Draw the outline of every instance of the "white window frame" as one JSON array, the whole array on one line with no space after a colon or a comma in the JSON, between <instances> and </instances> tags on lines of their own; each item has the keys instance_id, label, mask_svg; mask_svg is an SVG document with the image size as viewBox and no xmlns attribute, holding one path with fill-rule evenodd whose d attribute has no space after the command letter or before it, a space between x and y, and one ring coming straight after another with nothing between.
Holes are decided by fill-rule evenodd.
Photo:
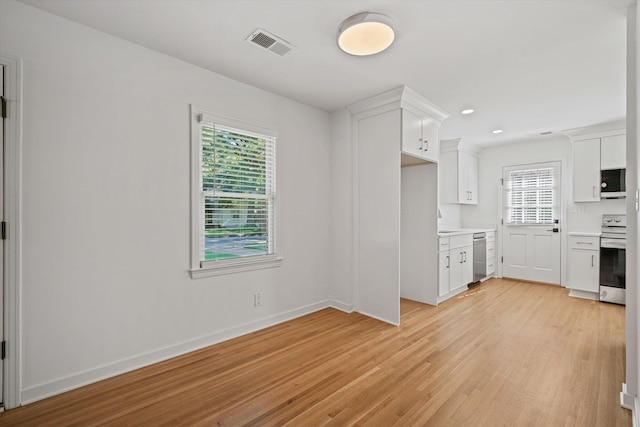
<instances>
[{"instance_id":1,"label":"white window frame","mask_svg":"<svg viewBox=\"0 0 640 427\"><path fill-rule=\"evenodd\" d=\"M276 195L273 208L273 219L269 225L271 231L274 248L274 253L259 256L241 257L214 261L201 261L200 256L200 242L203 237L204 229L201 224L202 218L202 201L201 140L201 123L210 123L229 128L233 128L260 135L266 135L277 139L278 134L276 129L267 125L252 123L230 117L214 112L204 110L191 105L191 182L191 277L196 278L220 275L252 270L277 267L281 265L283 259L280 255L278 242L279 228L279 199L276 188ZM278 168L276 159L275 181L278 182Z\"/></svg>"},{"instance_id":2,"label":"white window frame","mask_svg":"<svg viewBox=\"0 0 640 427\"><path fill-rule=\"evenodd\" d=\"M560 161L553 161L551 162L519 165L504 167L503 170L503 194L502 194L504 210L503 215L505 225L514 226L547 226L555 224L561 215L560 206L559 192L561 188L561 182L562 166ZM510 212L511 206L507 197L509 190L508 176L509 172L520 171L538 170L541 169L553 169L552 207L551 221L547 222L512 222Z\"/></svg>"}]
</instances>

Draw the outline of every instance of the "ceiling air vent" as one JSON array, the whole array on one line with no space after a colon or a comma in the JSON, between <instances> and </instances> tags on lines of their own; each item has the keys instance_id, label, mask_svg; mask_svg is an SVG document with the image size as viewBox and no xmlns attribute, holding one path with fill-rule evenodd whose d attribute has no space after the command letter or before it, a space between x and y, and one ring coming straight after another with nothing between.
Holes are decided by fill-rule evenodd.
<instances>
[{"instance_id":1,"label":"ceiling air vent","mask_svg":"<svg viewBox=\"0 0 640 427\"><path fill-rule=\"evenodd\" d=\"M259 28L247 37L246 41L269 51L279 56L285 56L291 53L295 47L283 39Z\"/></svg>"}]
</instances>

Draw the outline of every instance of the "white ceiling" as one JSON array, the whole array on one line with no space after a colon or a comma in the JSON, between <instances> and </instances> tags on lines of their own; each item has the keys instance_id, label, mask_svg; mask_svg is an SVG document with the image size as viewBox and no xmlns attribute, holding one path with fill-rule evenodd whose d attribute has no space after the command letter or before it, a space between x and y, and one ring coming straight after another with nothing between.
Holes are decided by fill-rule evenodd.
<instances>
[{"instance_id":1,"label":"white ceiling","mask_svg":"<svg viewBox=\"0 0 640 427\"><path fill-rule=\"evenodd\" d=\"M25 3L238 80L328 111L332 111L405 83L452 115L442 124L442 139L462 138L464 142L485 146L529 139L538 133L586 126L625 118L626 9L632 0L403 0L381 1L339 0L21 0ZM396 22L397 38L390 49L374 57L355 57L342 53L336 46L336 30L345 18L362 11L384 13ZM280 57L244 41L259 26L298 47L292 55ZM477 111L469 117L458 113L465 107L472 107ZM505 130L500 136L491 133L497 126Z\"/></svg>"}]
</instances>

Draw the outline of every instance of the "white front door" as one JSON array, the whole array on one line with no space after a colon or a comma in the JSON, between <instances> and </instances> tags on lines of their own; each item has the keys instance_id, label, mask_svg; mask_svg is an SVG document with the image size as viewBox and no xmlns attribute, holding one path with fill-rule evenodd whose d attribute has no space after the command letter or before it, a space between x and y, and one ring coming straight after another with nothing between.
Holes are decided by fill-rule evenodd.
<instances>
[{"instance_id":1,"label":"white front door","mask_svg":"<svg viewBox=\"0 0 640 427\"><path fill-rule=\"evenodd\" d=\"M561 232L559 224L561 200L561 162L556 162L511 166L503 168L503 222L502 233L503 277L556 284L561 284Z\"/></svg>"}]
</instances>

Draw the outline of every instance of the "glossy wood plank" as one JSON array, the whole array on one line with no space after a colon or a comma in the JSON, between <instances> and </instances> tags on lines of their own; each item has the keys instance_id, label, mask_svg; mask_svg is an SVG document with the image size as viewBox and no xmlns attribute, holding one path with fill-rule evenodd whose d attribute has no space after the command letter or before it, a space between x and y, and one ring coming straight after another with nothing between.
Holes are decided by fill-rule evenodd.
<instances>
[{"instance_id":1,"label":"glossy wood plank","mask_svg":"<svg viewBox=\"0 0 640 427\"><path fill-rule=\"evenodd\" d=\"M300 426L337 425L410 426L631 426L631 413L619 406L619 394L624 377L624 307L568 297L568 290L556 286L492 279L435 308L403 299L401 326L396 327L359 315L329 309L155 365L0 414L0 426L67 425L198 425L202 426L279 425Z\"/></svg>"}]
</instances>

